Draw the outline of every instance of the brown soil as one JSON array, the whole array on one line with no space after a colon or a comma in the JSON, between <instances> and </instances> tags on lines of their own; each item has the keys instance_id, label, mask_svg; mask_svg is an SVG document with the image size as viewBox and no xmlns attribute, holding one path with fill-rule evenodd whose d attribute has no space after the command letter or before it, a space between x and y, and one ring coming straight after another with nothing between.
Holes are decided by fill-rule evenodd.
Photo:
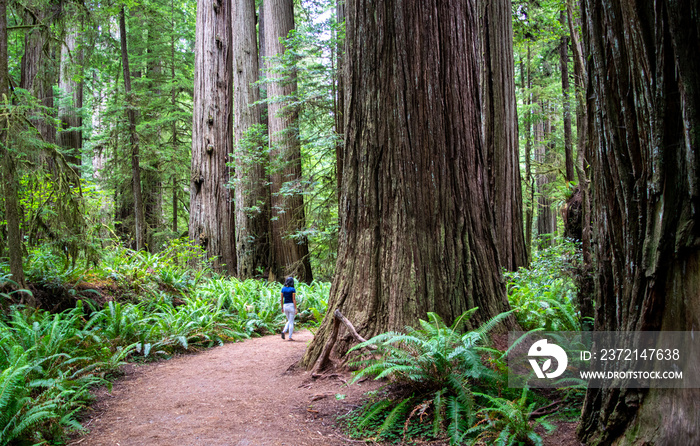
<instances>
[{"instance_id":1,"label":"brown soil","mask_svg":"<svg viewBox=\"0 0 700 446\"><path fill-rule=\"evenodd\" d=\"M182 355L167 361L143 365L129 365L124 368L125 375L115 383L111 393L104 389L97 392L97 402L90 408L82 422L89 432L72 440L68 446L303 446L336 446L368 443L345 437L335 423L337 416L346 414L360 405L366 392L376 389L382 385L374 381L366 381L348 386L344 384L352 378L348 373L328 373L318 379L313 379L310 373L295 366L313 335L304 330L295 334L295 342L284 341L278 336L269 336L226 345L195 354ZM559 422L553 434L543 436L545 446L578 445L575 435L576 423ZM447 444L439 441L425 444Z\"/></svg>"},{"instance_id":2,"label":"brown soil","mask_svg":"<svg viewBox=\"0 0 700 446\"><path fill-rule=\"evenodd\" d=\"M168 361L153 364L127 367L126 376L116 382L111 393L102 390L83 424L90 430L89 434L74 439L69 445L110 446L172 446L191 445L214 446L301 445L330 446L360 443L346 438L334 426L335 417L356 408L364 393L378 387L378 383L369 381L347 387L344 382L350 379L349 375L337 375L313 380L309 372L295 368L312 336L307 330L295 333L295 342L284 341L278 336L269 336L226 345L193 355L183 355ZM346 395L342 400L335 395Z\"/></svg>"}]
</instances>

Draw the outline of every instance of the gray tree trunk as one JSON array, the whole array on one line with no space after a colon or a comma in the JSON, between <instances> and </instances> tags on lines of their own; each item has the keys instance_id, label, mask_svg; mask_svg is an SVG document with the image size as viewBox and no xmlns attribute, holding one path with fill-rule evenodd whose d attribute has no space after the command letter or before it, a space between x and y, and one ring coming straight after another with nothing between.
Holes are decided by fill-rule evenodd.
<instances>
[{"instance_id":1,"label":"gray tree trunk","mask_svg":"<svg viewBox=\"0 0 700 446\"><path fill-rule=\"evenodd\" d=\"M232 275L236 272L234 209L229 184L230 174L228 166L229 154L233 152L233 90L233 77L231 43L231 1L222 0L198 2L196 29L193 120L189 237L205 249L209 257L217 257L213 265L215 269Z\"/></svg>"},{"instance_id":2,"label":"gray tree trunk","mask_svg":"<svg viewBox=\"0 0 700 446\"><path fill-rule=\"evenodd\" d=\"M61 122L62 131L57 134L57 144L67 151L66 160L74 166L75 173L80 174L77 168L81 163L82 135L82 117L79 110L83 107L83 82L74 80L76 76L82 74L83 50L78 45L77 41L79 29L79 25L73 24L67 29L65 37L65 45L61 47L61 60L59 82L59 89L63 96L58 108L58 116Z\"/></svg>"}]
</instances>

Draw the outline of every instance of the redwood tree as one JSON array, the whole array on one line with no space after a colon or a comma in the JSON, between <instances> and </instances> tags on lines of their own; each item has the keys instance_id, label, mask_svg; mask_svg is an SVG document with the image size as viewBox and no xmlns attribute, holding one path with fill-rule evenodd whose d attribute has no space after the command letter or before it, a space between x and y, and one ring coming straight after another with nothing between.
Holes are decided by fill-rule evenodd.
<instances>
[{"instance_id":1,"label":"redwood tree","mask_svg":"<svg viewBox=\"0 0 700 446\"><path fill-rule=\"evenodd\" d=\"M517 118L514 71L513 34L510 1L483 1L479 3L481 53L482 57L481 76L482 128L489 172L489 187L490 205L494 212L496 225L494 226L501 264L508 270L514 271L527 264L527 252L524 239L523 226L521 180L519 162Z\"/></svg>"},{"instance_id":2,"label":"redwood tree","mask_svg":"<svg viewBox=\"0 0 700 446\"><path fill-rule=\"evenodd\" d=\"M283 70L279 62L275 66L267 67L267 76L274 80L268 85L267 94L270 99L268 113L271 172L271 216L273 268L277 275L293 275L301 281L311 282L312 276L306 237L297 233L305 227L305 217L301 181L301 155L298 134L298 111L289 98L295 94L297 87L295 69ZM290 31L294 29L293 0L264 0L265 56L271 58L282 58L286 50L285 41Z\"/></svg>"},{"instance_id":3,"label":"redwood tree","mask_svg":"<svg viewBox=\"0 0 700 446\"><path fill-rule=\"evenodd\" d=\"M232 90L231 11L231 1L222 0L198 2L196 27L193 120L189 234L190 238L205 249L209 257L216 257L214 268L234 275L236 271L234 220L233 205L228 185L230 177L227 161L233 150Z\"/></svg>"},{"instance_id":4,"label":"redwood tree","mask_svg":"<svg viewBox=\"0 0 700 446\"><path fill-rule=\"evenodd\" d=\"M700 157L700 59L696 56L700 36L700 6L697 2L585 0L583 9L584 35L592 97L596 99L592 108L595 142L587 156L591 165L596 266L595 280L596 330L615 331L655 330L690 331L700 326ZM696 445L700 443L700 391L696 389L588 389L579 434L586 444L613 444Z\"/></svg>"},{"instance_id":5,"label":"redwood tree","mask_svg":"<svg viewBox=\"0 0 700 446\"><path fill-rule=\"evenodd\" d=\"M259 87L255 84L259 78L259 65L256 26L255 0L233 0L233 66L235 117L234 134L235 138L236 170L235 193L236 247L238 277L243 279L254 277L259 269L266 270L269 264L268 218L269 196L269 189L265 158L267 154L261 135L263 131Z\"/></svg>"},{"instance_id":6,"label":"redwood tree","mask_svg":"<svg viewBox=\"0 0 700 446\"><path fill-rule=\"evenodd\" d=\"M339 309L365 338L414 323L431 310L450 322L471 307L481 308L473 322L478 324L508 308L497 252L490 202L485 148L481 139L479 90L477 6L473 0L388 0L383 2L347 0L347 62L345 150L340 207L341 223L338 259L329 301L329 311L302 361L308 366L314 365L331 331L334 310ZM341 337L335 348L341 353L348 348L348 339Z\"/></svg>"}]
</instances>

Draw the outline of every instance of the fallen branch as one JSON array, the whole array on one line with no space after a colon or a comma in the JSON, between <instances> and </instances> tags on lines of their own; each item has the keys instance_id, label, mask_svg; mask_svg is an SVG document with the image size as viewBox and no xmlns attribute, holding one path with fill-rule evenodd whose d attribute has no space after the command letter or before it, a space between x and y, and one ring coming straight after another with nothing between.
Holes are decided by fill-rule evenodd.
<instances>
[{"instance_id":1,"label":"fallen branch","mask_svg":"<svg viewBox=\"0 0 700 446\"><path fill-rule=\"evenodd\" d=\"M552 413L556 412L558 409L558 407L552 407L553 406L557 406L564 401L558 400L548 405L541 408L535 410L529 414L529 418L534 418L546 415ZM553 409L549 409L551 406L552 408Z\"/></svg>"},{"instance_id":2,"label":"fallen branch","mask_svg":"<svg viewBox=\"0 0 700 446\"><path fill-rule=\"evenodd\" d=\"M320 355L312 372L312 377L315 378L322 376L318 373L326 367L333 347L336 343L339 331L339 326L341 322L344 324L353 338L360 343L368 341L358 334L355 328L349 320L337 309L334 312L334 318L333 327L329 338ZM369 345L365 347L371 350L377 350L377 345Z\"/></svg>"}]
</instances>

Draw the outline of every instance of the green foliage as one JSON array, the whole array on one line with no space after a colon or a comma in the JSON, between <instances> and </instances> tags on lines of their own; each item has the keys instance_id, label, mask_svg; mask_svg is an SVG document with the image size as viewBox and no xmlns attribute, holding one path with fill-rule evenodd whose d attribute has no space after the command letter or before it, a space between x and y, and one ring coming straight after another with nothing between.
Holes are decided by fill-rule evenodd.
<instances>
[{"instance_id":1,"label":"green foliage","mask_svg":"<svg viewBox=\"0 0 700 446\"><path fill-rule=\"evenodd\" d=\"M404 441L408 437L441 438L448 437L451 444L461 444L465 441L476 441L486 430L492 435L499 435L507 429L506 437L520 438L524 432L527 438L539 439L527 423L523 425L520 421L527 420L533 404L513 406L507 414L506 428L497 423L486 426L478 421L478 416L484 413L483 405L499 403L510 408L505 399L485 395L484 390L499 394L507 392L502 364L498 364L501 353L487 347L488 333L513 312L502 313L475 329L462 334L460 329L478 309L472 309L461 316L449 327L435 313L429 313L429 321L420 320L421 329L407 328L407 333L390 332L379 335L351 349L355 350L374 344L378 349L370 358L357 361L352 365L361 367L352 382L368 376L390 379L398 395L410 390L411 396L388 397L368 404L353 416L354 429L349 434L359 436L375 435L379 438L392 441ZM522 404L528 402L526 393L522 395Z\"/></svg>"},{"instance_id":2,"label":"green foliage","mask_svg":"<svg viewBox=\"0 0 700 446\"><path fill-rule=\"evenodd\" d=\"M541 328L547 331L577 331L581 329L580 313L575 302L577 287L571 273L574 264L581 261L581 255L575 243L566 241L534 253L530 268L521 268L515 272L505 272L508 283L508 295L511 306L516 310L515 315L521 326L526 330Z\"/></svg>"}]
</instances>

